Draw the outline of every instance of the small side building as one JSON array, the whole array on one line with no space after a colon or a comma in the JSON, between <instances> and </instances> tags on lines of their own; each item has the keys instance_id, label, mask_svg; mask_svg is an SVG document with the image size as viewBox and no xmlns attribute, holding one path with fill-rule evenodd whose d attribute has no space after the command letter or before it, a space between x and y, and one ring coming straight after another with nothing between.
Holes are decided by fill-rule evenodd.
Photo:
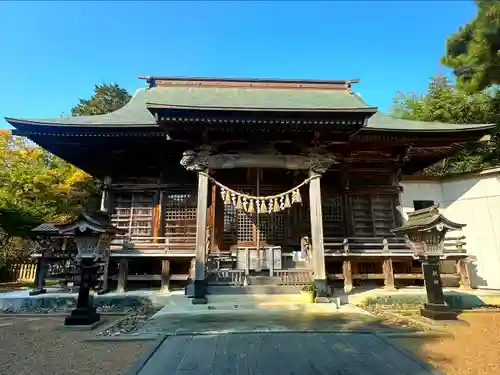
<instances>
[{"instance_id":1,"label":"small side building","mask_svg":"<svg viewBox=\"0 0 500 375\"><path fill-rule=\"evenodd\" d=\"M460 233L454 233L454 236L465 236L463 245L472 260L468 263L468 268L471 285L476 288L500 289L500 168L491 168L478 172L464 173L440 177L402 176L401 184L403 188L402 199L402 205L404 213L436 204L439 204L440 209L450 220L468 224ZM448 271L452 265L448 265Z\"/></svg>"}]
</instances>

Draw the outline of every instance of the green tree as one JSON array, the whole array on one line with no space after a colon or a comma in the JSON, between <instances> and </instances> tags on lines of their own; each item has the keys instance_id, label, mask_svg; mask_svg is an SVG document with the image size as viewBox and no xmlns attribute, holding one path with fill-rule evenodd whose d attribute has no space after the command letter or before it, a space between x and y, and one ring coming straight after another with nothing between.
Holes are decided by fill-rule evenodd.
<instances>
[{"instance_id":1,"label":"green tree","mask_svg":"<svg viewBox=\"0 0 500 375\"><path fill-rule=\"evenodd\" d=\"M465 124L480 123L493 123L500 124L500 91L496 89L469 94L459 90L445 77L439 76L431 79L427 92L423 95L398 93L396 97L391 111L393 115L405 119L423 121ZM498 135L494 134L491 141L479 146L475 145L465 148L452 157L445 159L423 171L424 174L435 175L472 171L498 164L499 160L498 149Z\"/></svg>"},{"instance_id":2,"label":"green tree","mask_svg":"<svg viewBox=\"0 0 500 375\"><path fill-rule=\"evenodd\" d=\"M24 253L25 244L21 239L28 239L32 228L43 221L59 222L64 221L74 216L84 207L90 205L95 206L100 186L99 182L77 168L50 154L46 151L23 138L14 136L8 131L0 131L0 256L5 259L11 258Z\"/></svg>"},{"instance_id":3,"label":"green tree","mask_svg":"<svg viewBox=\"0 0 500 375\"><path fill-rule=\"evenodd\" d=\"M441 62L446 66L453 69L457 79L457 84L459 89L469 92L473 92L480 91L491 85L500 83L500 1L496 0L476 0L477 8L477 14L468 24L461 26L459 30L448 38L447 43L446 55L442 58Z\"/></svg>"},{"instance_id":4,"label":"green tree","mask_svg":"<svg viewBox=\"0 0 500 375\"><path fill-rule=\"evenodd\" d=\"M104 84L100 85L95 85L93 96L89 99L79 99L79 104L72 108L71 112L73 116L96 115L109 113L121 108L130 101L131 95L123 88L116 84Z\"/></svg>"},{"instance_id":5,"label":"green tree","mask_svg":"<svg viewBox=\"0 0 500 375\"><path fill-rule=\"evenodd\" d=\"M63 222L78 214L82 209L88 207L97 208L101 183L74 166L53 155L24 138L14 136L8 131L0 131L0 262L24 256L29 250L31 229L41 222ZM126 90L115 84L95 85L93 96L89 99L80 99L78 104L70 110L73 116L98 115L114 111L124 106L132 98Z\"/></svg>"}]
</instances>

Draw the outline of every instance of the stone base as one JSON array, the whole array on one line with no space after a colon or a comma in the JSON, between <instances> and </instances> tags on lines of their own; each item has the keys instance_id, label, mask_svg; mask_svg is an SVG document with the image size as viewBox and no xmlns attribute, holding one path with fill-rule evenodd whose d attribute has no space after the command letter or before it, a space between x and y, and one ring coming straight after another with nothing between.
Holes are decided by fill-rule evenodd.
<instances>
[{"instance_id":1,"label":"stone base","mask_svg":"<svg viewBox=\"0 0 500 375\"><path fill-rule=\"evenodd\" d=\"M31 296L39 295L42 294L46 293L46 289L36 289L29 292L30 297Z\"/></svg>"},{"instance_id":2,"label":"stone base","mask_svg":"<svg viewBox=\"0 0 500 375\"><path fill-rule=\"evenodd\" d=\"M195 296L192 300L192 304L196 305L203 304L207 304L207 298L203 297L202 298L196 297Z\"/></svg>"},{"instance_id":3,"label":"stone base","mask_svg":"<svg viewBox=\"0 0 500 375\"><path fill-rule=\"evenodd\" d=\"M330 293L326 279L315 279L314 282L316 289L317 297L328 297L329 291Z\"/></svg>"},{"instance_id":4,"label":"stone base","mask_svg":"<svg viewBox=\"0 0 500 375\"><path fill-rule=\"evenodd\" d=\"M449 306L445 305L424 304L424 308L420 310L421 315L427 318L435 320L455 320L458 318L458 314L452 310Z\"/></svg>"},{"instance_id":5,"label":"stone base","mask_svg":"<svg viewBox=\"0 0 500 375\"><path fill-rule=\"evenodd\" d=\"M59 330L70 331L91 331L98 327L99 327L105 323L106 323L106 319L103 319L88 325L62 325Z\"/></svg>"},{"instance_id":6,"label":"stone base","mask_svg":"<svg viewBox=\"0 0 500 375\"><path fill-rule=\"evenodd\" d=\"M314 301L316 303L330 303L330 300L326 297L317 296Z\"/></svg>"},{"instance_id":7,"label":"stone base","mask_svg":"<svg viewBox=\"0 0 500 375\"><path fill-rule=\"evenodd\" d=\"M68 326L89 326L97 322L99 322L100 318L100 314L97 313L95 307L89 308L77 308L72 311L65 319L64 325Z\"/></svg>"},{"instance_id":8,"label":"stone base","mask_svg":"<svg viewBox=\"0 0 500 375\"><path fill-rule=\"evenodd\" d=\"M194 298L200 299L204 299L206 295L206 285L205 280L194 280L194 286L193 290L194 294Z\"/></svg>"}]
</instances>

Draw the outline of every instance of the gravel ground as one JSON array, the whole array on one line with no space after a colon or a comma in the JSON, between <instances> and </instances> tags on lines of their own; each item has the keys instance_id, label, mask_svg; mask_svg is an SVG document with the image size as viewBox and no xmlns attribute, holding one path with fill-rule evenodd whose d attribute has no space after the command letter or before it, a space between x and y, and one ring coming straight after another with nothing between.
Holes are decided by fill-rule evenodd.
<instances>
[{"instance_id":1,"label":"gravel ground","mask_svg":"<svg viewBox=\"0 0 500 375\"><path fill-rule=\"evenodd\" d=\"M500 312L485 312L469 312L461 314L460 319L466 321L470 326L457 325L448 328L454 333L454 338L427 339L413 338L394 338L395 343L400 345L413 352L440 369L447 375L485 375L500 374L500 334Z\"/></svg>"},{"instance_id":2,"label":"gravel ground","mask_svg":"<svg viewBox=\"0 0 500 375\"><path fill-rule=\"evenodd\" d=\"M79 332L58 329L63 325L63 317L42 317L38 318L12 317L0 317L0 374L19 375L71 375L84 373L90 375L113 375L124 374L149 346L155 344L151 342L125 342L121 343L97 342L84 342L83 339L93 337L96 332ZM115 318L106 317L108 325Z\"/></svg>"}]
</instances>

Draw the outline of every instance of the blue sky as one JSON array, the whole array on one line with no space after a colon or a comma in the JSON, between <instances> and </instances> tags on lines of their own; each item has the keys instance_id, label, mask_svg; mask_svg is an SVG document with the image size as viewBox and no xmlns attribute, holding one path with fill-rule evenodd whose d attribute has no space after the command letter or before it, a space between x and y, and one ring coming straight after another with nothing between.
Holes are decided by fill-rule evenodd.
<instances>
[{"instance_id":1,"label":"blue sky","mask_svg":"<svg viewBox=\"0 0 500 375\"><path fill-rule=\"evenodd\" d=\"M353 87L369 104L387 111L396 92L425 92L430 75L447 72L438 63L444 53L446 37L472 18L476 8L472 1L457 1L383 1L261 2L251 1L241 2L105 1L81 2L76 1L32 2L24 1L0 2L0 129L8 126L2 117L56 117L69 111L79 98L89 97L95 83L117 83L132 92L145 85L137 75L160 75L273 78L345 79L360 78L361 82Z\"/></svg>"}]
</instances>

